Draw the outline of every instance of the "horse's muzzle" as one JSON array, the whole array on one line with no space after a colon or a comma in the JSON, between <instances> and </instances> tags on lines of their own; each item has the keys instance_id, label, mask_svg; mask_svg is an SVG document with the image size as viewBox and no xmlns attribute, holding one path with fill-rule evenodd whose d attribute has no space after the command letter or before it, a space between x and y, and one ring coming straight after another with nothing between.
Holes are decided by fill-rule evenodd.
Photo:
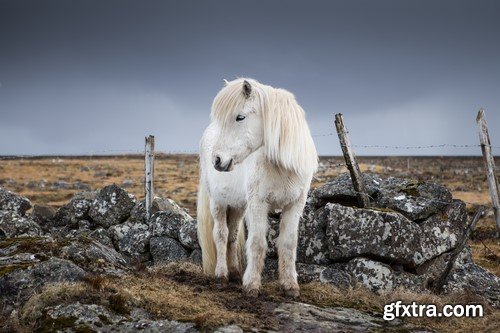
<instances>
[{"instance_id":1,"label":"horse's muzzle","mask_svg":"<svg viewBox=\"0 0 500 333\"><path fill-rule=\"evenodd\" d=\"M233 168L233 161L232 159L228 162L224 164L223 165L219 156L216 156L213 163L216 170L222 172L227 172L232 170Z\"/></svg>"}]
</instances>

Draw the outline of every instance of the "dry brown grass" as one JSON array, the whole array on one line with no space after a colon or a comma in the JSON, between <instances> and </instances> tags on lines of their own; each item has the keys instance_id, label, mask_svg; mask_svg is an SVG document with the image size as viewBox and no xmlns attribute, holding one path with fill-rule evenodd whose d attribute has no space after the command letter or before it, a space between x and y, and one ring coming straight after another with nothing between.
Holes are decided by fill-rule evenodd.
<instances>
[{"instance_id":1,"label":"dry brown grass","mask_svg":"<svg viewBox=\"0 0 500 333\"><path fill-rule=\"evenodd\" d=\"M78 182L87 185L94 189L98 189L111 184L122 185L124 180L131 180L133 185L126 189L140 199L144 198L144 161L142 156L95 157L83 158L53 158L31 159L0 160L0 186L4 182L4 186L9 189L28 197L34 203L51 205L56 208L65 204L74 194L82 190L71 187ZM197 192L198 174L197 156L191 155L157 155L155 162L155 189L157 195L171 198L178 202L193 213L195 212L195 197ZM63 189L53 187L54 182L63 181L69 183L70 188ZM45 188L40 188L33 184L42 181L46 182Z\"/></svg>"}]
</instances>

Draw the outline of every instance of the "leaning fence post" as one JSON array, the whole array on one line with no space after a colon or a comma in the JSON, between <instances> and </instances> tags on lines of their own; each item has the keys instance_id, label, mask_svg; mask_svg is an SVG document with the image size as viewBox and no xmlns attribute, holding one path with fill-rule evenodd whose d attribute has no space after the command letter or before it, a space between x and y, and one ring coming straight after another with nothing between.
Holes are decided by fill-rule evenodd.
<instances>
[{"instance_id":1,"label":"leaning fence post","mask_svg":"<svg viewBox=\"0 0 500 333\"><path fill-rule=\"evenodd\" d=\"M487 170L487 178L493 207L494 215L496 220L497 232L497 237L500 237L500 214L499 191L498 182L496 176L496 170L494 159L491 150L491 144L488 132L487 123L484 114L484 110L481 108L478 113L476 120L478 124L479 128L479 134L481 146L483 157Z\"/></svg>"},{"instance_id":2,"label":"leaning fence post","mask_svg":"<svg viewBox=\"0 0 500 333\"><path fill-rule=\"evenodd\" d=\"M354 152L352 151L350 141L348 136L346 127L345 127L342 114L335 114L335 124L344 158L346 162L347 167L349 170L358 201L359 206L362 208L370 206L369 197L367 193L362 175L360 171L359 166L355 158Z\"/></svg>"},{"instance_id":3,"label":"leaning fence post","mask_svg":"<svg viewBox=\"0 0 500 333\"><path fill-rule=\"evenodd\" d=\"M151 216L152 206L154 195L154 136L150 135L145 138L145 197L146 215L148 220Z\"/></svg>"}]
</instances>

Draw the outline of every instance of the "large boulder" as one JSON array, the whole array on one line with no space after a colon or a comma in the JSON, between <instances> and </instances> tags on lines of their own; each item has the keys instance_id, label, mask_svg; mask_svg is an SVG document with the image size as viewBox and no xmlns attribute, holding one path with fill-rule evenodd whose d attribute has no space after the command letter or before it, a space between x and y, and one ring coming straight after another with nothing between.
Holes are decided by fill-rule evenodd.
<instances>
[{"instance_id":1,"label":"large boulder","mask_svg":"<svg viewBox=\"0 0 500 333\"><path fill-rule=\"evenodd\" d=\"M330 259L334 261L342 261L359 256L378 258L383 261L410 267L415 267L424 262L420 246L420 227L400 214L395 212L380 211L375 209L359 209L343 206L339 204L327 203L325 207L327 222L326 234L328 243L328 254Z\"/></svg>"},{"instance_id":2,"label":"large boulder","mask_svg":"<svg viewBox=\"0 0 500 333\"><path fill-rule=\"evenodd\" d=\"M0 210L12 211L22 216L31 208L31 202L27 198L14 193L1 187L0 188Z\"/></svg>"},{"instance_id":3,"label":"large boulder","mask_svg":"<svg viewBox=\"0 0 500 333\"><path fill-rule=\"evenodd\" d=\"M135 197L119 187L113 184L102 188L98 193L89 210L89 216L91 219L94 227L101 226L107 228L113 225L122 223L130 217L130 214L136 203Z\"/></svg>"}]
</instances>

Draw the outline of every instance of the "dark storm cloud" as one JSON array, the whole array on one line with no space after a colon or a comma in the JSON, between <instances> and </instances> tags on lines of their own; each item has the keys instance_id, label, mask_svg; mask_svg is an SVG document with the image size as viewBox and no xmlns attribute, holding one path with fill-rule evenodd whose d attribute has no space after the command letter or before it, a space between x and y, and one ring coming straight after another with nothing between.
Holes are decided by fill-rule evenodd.
<instances>
[{"instance_id":1,"label":"dark storm cloud","mask_svg":"<svg viewBox=\"0 0 500 333\"><path fill-rule=\"evenodd\" d=\"M159 148L165 150L194 150L207 123L211 101L222 85L222 79L248 76L292 91L305 109L314 135L333 132L332 115L337 112L344 113L354 144L407 145L415 146L447 143L468 144L477 142L475 114L480 107L485 107L493 143L500 146L500 45L498 41L500 5L492 1L133 1L0 1L0 154L78 153L114 150L141 150L144 135L156 134ZM358 154L477 154L479 149L435 149L411 151L389 149L357 148ZM339 154L336 136L319 136L314 138L321 154Z\"/></svg>"}]
</instances>

